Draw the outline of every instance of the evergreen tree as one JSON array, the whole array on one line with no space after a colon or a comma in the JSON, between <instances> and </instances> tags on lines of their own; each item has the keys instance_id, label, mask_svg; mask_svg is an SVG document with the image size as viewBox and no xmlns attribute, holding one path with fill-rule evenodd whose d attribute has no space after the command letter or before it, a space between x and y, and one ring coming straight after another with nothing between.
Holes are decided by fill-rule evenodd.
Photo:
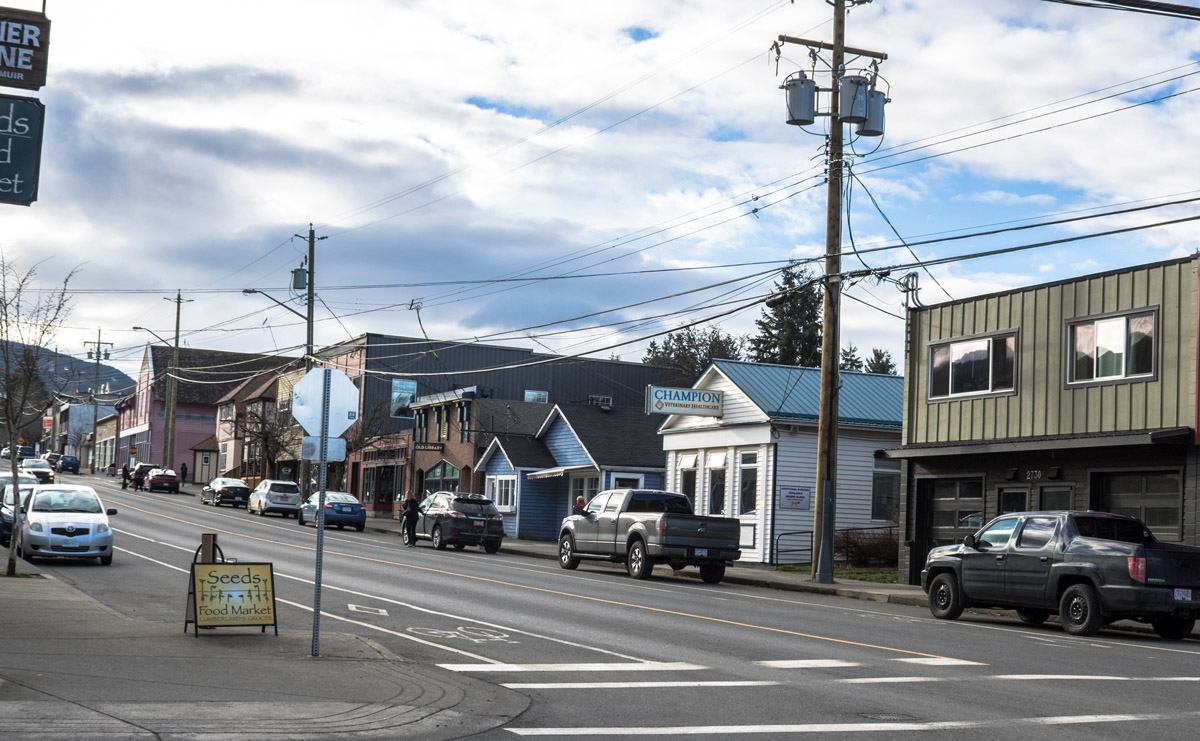
<instances>
[{"instance_id":1,"label":"evergreen tree","mask_svg":"<svg viewBox=\"0 0 1200 741\"><path fill-rule=\"evenodd\" d=\"M891 375L897 375L897 368L893 360L889 351L877 347L872 349L872 356L865 361L865 371L871 373Z\"/></svg>"},{"instance_id":2,"label":"evergreen tree","mask_svg":"<svg viewBox=\"0 0 1200 741\"><path fill-rule=\"evenodd\" d=\"M642 361L646 364L677 369L687 378L693 379L714 359L742 360L746 338L734 336L724 332L719 327L711 326L705 329L687 327L665 336L661 345L652 340Z\"/></svg>"},{"instance_id":3,"label":"evergreen tree","mask_svg":"<svg viewBox=\"0 0 1200 741\"><path fill-rule=\"evenodd\" d=\"M823 294L820 284L803 285L814 278L809 271L793 265L783 270L775 291L789 293L789 298L776 308L764 308L762 315L756 322L758 334L749 339L749 358L757 362L820 368L822 339L821 324Z\"/></svg>"},{"instance_id":4,"label":"evergreen tree","mask_svg":"<svg viewBox=\"0 0 1200 741\"><path fill-rule=\"evenodd\" d=\"M841 370L860 371L864 370L864 361L859 357L857 347L851 342L847 347L843 348L841 352L839 367Z\"/></svg>"}]
</instances>

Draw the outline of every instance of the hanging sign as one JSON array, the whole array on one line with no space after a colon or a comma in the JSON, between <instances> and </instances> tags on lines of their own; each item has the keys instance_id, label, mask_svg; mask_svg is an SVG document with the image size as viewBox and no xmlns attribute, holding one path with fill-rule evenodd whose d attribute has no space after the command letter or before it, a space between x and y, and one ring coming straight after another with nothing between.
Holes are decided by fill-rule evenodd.
<instances>
[{"instance_id":1,"label":"hanging sign","mask_svg":"<svg viewBox=\"0 0 1200 741\"><path fill-rule=\"evenodd\" d=\"M271 563L192 563L190 573L188 600L185 618L185 632L189 623L194 625L193 632L198 635L198 628L253 626L274 626L278 636L273 579L273 567Z\"/></svg>"},{"instance_id":2,"label":"hanging sign","mask_svg":"<svg viewBox=\"0 0 1200 741\"><path fill-rule=\"evenodd\" d=\"M29 90L38 90L46 83L50 21L44 14L25 10L0 7L0 85Z\"/></svg>"},{"instance_id":3,"label":"hanging sign","mask_svg":"<svg viewBox=\"0 0 1200 741\"><path fill-rule=\"evenodd\" d=\"M0 203L29 206L37 197L44 115L44 106L36 99L11 96L0 96Z\"/></svg>"}]
</instances>

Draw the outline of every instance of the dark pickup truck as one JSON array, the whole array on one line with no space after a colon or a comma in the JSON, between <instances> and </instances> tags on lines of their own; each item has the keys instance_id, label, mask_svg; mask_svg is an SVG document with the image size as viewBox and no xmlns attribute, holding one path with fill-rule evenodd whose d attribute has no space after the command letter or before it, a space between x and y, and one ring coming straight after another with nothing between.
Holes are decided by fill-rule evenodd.
<instances>
[{"instance_id":1,"label":"dark pickup truck","mask_svg":"<svg viewBox=\"0 0 1200 741\"><path fill-rule=\"evenodd\" d=\"M1200 548L1158 541L1139 520L1120 515L1091 512L1023 512L999 516L960 544L931 549L921 576L921 587L928 593L930 610L936 618L955 620L966 607L994 607L1015 609L1022 622L1038 625L1057 612L1065 632L1081 636L1092 635L1111 622L1125 618L1150 623L1161 638L1180 639L1189 636L1200 613Z\"/></svg>"},{"instance_id":2,"label":"dark pickup truck","mask_svg":"<svg viewBox=\"0 0 1200 741\"><path fill-rule=\"evenodd\" d=\"M676 570L698 564L703 582L715 584L723 578L727 564L739 558L740 523L738 519L692 514L691 502L685 495L671 492L641 489L603 490L587 504L584 514L568 516L562 522L559 541L559 565L565 569L575 569L583 558L600 559L624 563L629 574L636 579L648 579L656 563L668 563Z\"/></svg>"}]
</instances>

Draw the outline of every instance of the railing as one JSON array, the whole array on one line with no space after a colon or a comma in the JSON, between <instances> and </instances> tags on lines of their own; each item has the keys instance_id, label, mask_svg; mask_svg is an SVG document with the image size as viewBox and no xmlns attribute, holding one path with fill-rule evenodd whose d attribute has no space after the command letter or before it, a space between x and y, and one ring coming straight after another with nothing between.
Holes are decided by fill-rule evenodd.
<instances>
[{"instance_id":1,"label":"railing","mask_svg":"<svg viewBox=\"0 0 1200 741\"><path fill-rule=\"evenodd\" d=\"M789 531L776 534L774 551L776 563L779 555L787 553L808 553L808 563L812 563L813 539L813 530L803 530L801 531ZM897 531L899 525L884 525L880 526L844 528L835 530L835 545L834 560L844 562L848 560L846 552L839 553L836 547L837 543L837 534L847 532L858 532L882 530ZM807 536L807 547L781 549L780 544L782 539L789 536ZM797 563L805 563L804 560Z\"/></svg>"}]
</instances>

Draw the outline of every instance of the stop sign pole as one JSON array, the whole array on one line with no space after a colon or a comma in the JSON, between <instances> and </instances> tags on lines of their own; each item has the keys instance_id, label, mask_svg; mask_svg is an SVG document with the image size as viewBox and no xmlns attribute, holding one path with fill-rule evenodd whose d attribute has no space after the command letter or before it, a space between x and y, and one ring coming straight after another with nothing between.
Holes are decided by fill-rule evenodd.
<instances>
[{"instance_id":1,"label":"stop sign pole","mask_svg":"<svg viewBox=\"0 0 1200 741\"><path fill-rule=\"evenodd\" d=\"M330 400L331 372L327 369L323 369L321 427L319 449L319 496L316 525L317 531L317 540L315 564L313 626L312 645L312 656L319 656L319 642L324 533L325 525L325 508L327 477L327 462Z\"/></svg>"}]
</instances>

